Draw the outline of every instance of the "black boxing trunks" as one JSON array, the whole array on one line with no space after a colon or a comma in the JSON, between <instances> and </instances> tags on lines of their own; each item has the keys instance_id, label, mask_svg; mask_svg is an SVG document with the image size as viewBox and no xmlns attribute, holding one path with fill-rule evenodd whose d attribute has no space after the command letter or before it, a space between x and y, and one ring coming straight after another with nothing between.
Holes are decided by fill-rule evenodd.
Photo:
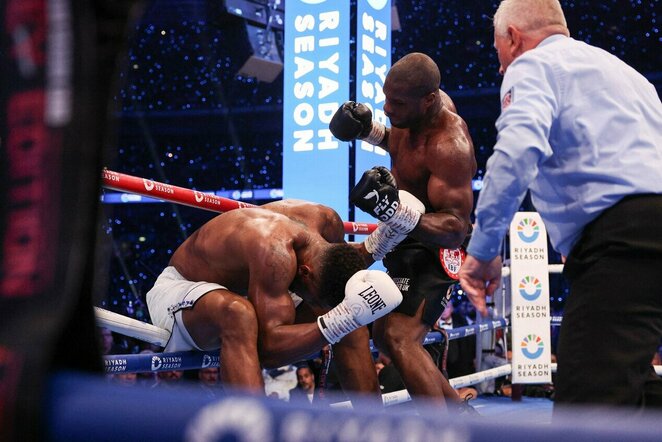
<instances>
[{"instance_id":1,"label":"black boxing trunks","mask_svg":"<svg viewBox=\"0 0 662 442\"><path fill-rule=\"evenodd\" d=\"M457 282L447 275L440 261L439 248L433 248L411 239L407 239L399 245L383 259L383 263L391 277L402 293L403 301L394 311L414 317L422 301L426 301L422 321L428 325L433 326L436 322L445 308L450 298L450 287Z\"/></svg>"}]
</instances>

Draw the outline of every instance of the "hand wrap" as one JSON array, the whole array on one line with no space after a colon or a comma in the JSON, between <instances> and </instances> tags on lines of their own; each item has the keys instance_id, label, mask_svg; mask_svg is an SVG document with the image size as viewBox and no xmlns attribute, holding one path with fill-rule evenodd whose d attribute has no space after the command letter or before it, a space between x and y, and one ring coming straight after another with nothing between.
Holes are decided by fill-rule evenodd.
<instances>
[{"instance_id":1,"label":"hand wrap","mask_svg":"<svg viewBox=\"0 0 662 442\"><path fill-rule=\"evenodd\" d=\"M385 255L395 248L401 242L407 237L407 234L400 233L393 229L387 224L380 222L375 230L368 236L364 242L365 248L372 256L375 261L383 259ZM399 195L401 203L406 205L422 214L425 213L425 207L423 203L410 193L406 191L400 190Z\"/></svg>"},{"instance_id":2,"label":"hand wrap","mask_svg":"<svg viewBox=\"0 0 662 442\"><path fill-rule=\"evenodd\" d=\"M393 176L388 169L382 166L377 166L365 172L350 193L350 201L358 207L386 224L398 233L406 234L412 231L417 225L421 216L420 211L414 209L405 203L401 203L397 187Z\"/></svg>"}]
</instances>

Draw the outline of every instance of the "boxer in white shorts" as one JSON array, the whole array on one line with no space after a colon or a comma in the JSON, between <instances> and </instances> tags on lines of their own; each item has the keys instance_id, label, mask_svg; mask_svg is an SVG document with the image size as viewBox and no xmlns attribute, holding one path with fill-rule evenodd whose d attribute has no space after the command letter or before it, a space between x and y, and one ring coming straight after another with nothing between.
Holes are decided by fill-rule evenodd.
<instances>
[{"instance_id":1,"label":"boxer in white shorts","mask_svg":"<svg viewBox=\"0 0 662 442\"><path fill-rule=\"evenodd\" d=\"M147 303L153 323L172 332L165 351L177 351L194 349L207 351L220 349L221 379L225 385L264 392L261 367L277 367L303 360L332 342L339 379L348 391L371 393L382 403L369 345L369 333L364 325L389 312L398 305L403 296L385 272L365 270L361 246L344 242L344 226L338 214L328 207L304 202L284 201L255 208L238 209L217 216L198 229L178 247L166 268L147 295ZM297 309L289 291L295 291L305 301Z\"/></svg>"},{"instance_id":2,"label":"boxer in white shorts","mask_svg":"<svg viewBox=\"0 0 662 442\"><path fill-rule=\"evenodd\" d=\"M215 283L187 281L173 266L167 266L157 279L154 286L146 295L148 307L153 324L171 332L171 336L163 352L170 352L196 350L204 350L197 346L186 329L181 318L183 309L192 307L200 297L213 290L228 290L223 286ZM289 293L295 308L304 300L291 291Z\"/></svg>"},{"instance_id":3,"label":"boxer in white shorts","mask_svg":"<svg viewBox=\"0 0 662 442\"><path fill-rule=\"evenodd\" d=\"M169 352L195 350L202 350L192 339L183 323L181 316L183 309L192 307L200 297L213 290L226 290L226 288L216 283L187 281L173 266L167 266L157 279L152 289L147 293L146 297L152 323L171 332L170 338L163 352Z\"/></svg>"}]
</instances>

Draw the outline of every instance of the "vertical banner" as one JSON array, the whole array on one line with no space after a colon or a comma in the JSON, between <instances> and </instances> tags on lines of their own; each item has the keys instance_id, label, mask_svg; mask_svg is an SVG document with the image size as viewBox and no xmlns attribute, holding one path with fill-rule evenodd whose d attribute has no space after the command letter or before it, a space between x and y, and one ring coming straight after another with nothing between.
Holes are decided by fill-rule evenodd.
<instances>
[{"instance_id":1,"label":"vertical banner","mask_svg":"<svg viewBox=\"0 0 662 442\"><path fill-rule=\"evenodd\" d=\"M357 25L356 36L357 46L356 69L356 101L367 105L373 113L373 119L387 126L389 122L383 111L384 99L383 86L386 75L391 64L391 0L365 0L357 2ZM357 140L355 154L355 172L354 183L359 180L364 171L378 165L390 167L390 159L385 150L364 141ZM355 213L355 221L374 222L374 218L358 209Z\"/></svg>"},{"instance_id":2,"label":"vertical banner","mask_svg":"<svg viewBox=\"0 0 662 442\"><path fill-rule=\"evenodd\" d=\"M551 355L548 258L546 229L539 215L534 212L517 212L511 223L510 230L511 291L512 303L511 315L512 331L512 382L520 384L551 382Z\"/></svg>"},{"instance_id":3,"label":"vertical banner","mask_svg":"<svg viewBox=\"0 0 662 442\"><path fill-rule=\"evenodd\" d=\"M344 218L348 215L349 174L348 169L349 160L348 145L334 138L328 128L331 118L340 105L349 98L350 0L288 0L285 17L285 47L283 107L284 111L283 138L283 189L285 198L295 198L308 200L324 204L333 208Z\"/></svg>"}]
</instances>

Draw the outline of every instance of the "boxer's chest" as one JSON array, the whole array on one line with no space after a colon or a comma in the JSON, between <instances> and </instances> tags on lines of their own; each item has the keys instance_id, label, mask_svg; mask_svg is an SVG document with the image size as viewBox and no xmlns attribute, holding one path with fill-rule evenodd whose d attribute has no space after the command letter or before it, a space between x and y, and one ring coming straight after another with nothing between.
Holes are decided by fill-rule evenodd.
<instances>
[{"instance_id":1,"label":"boxer's chest","mask_svg":"<svg viewBox=\"0 0 662 442\"><path fill-rule=\"evenodd\" d=\"M398 134L392 141L390 148L390 153L392 161L392 172L395 177L400 189L409 191L418 197L422 198L427 196L427 185L430 175L430 168L429 161L426 154L427 150L424 142L414 143L406 136Z\"/></svg>"}]
</instances>

